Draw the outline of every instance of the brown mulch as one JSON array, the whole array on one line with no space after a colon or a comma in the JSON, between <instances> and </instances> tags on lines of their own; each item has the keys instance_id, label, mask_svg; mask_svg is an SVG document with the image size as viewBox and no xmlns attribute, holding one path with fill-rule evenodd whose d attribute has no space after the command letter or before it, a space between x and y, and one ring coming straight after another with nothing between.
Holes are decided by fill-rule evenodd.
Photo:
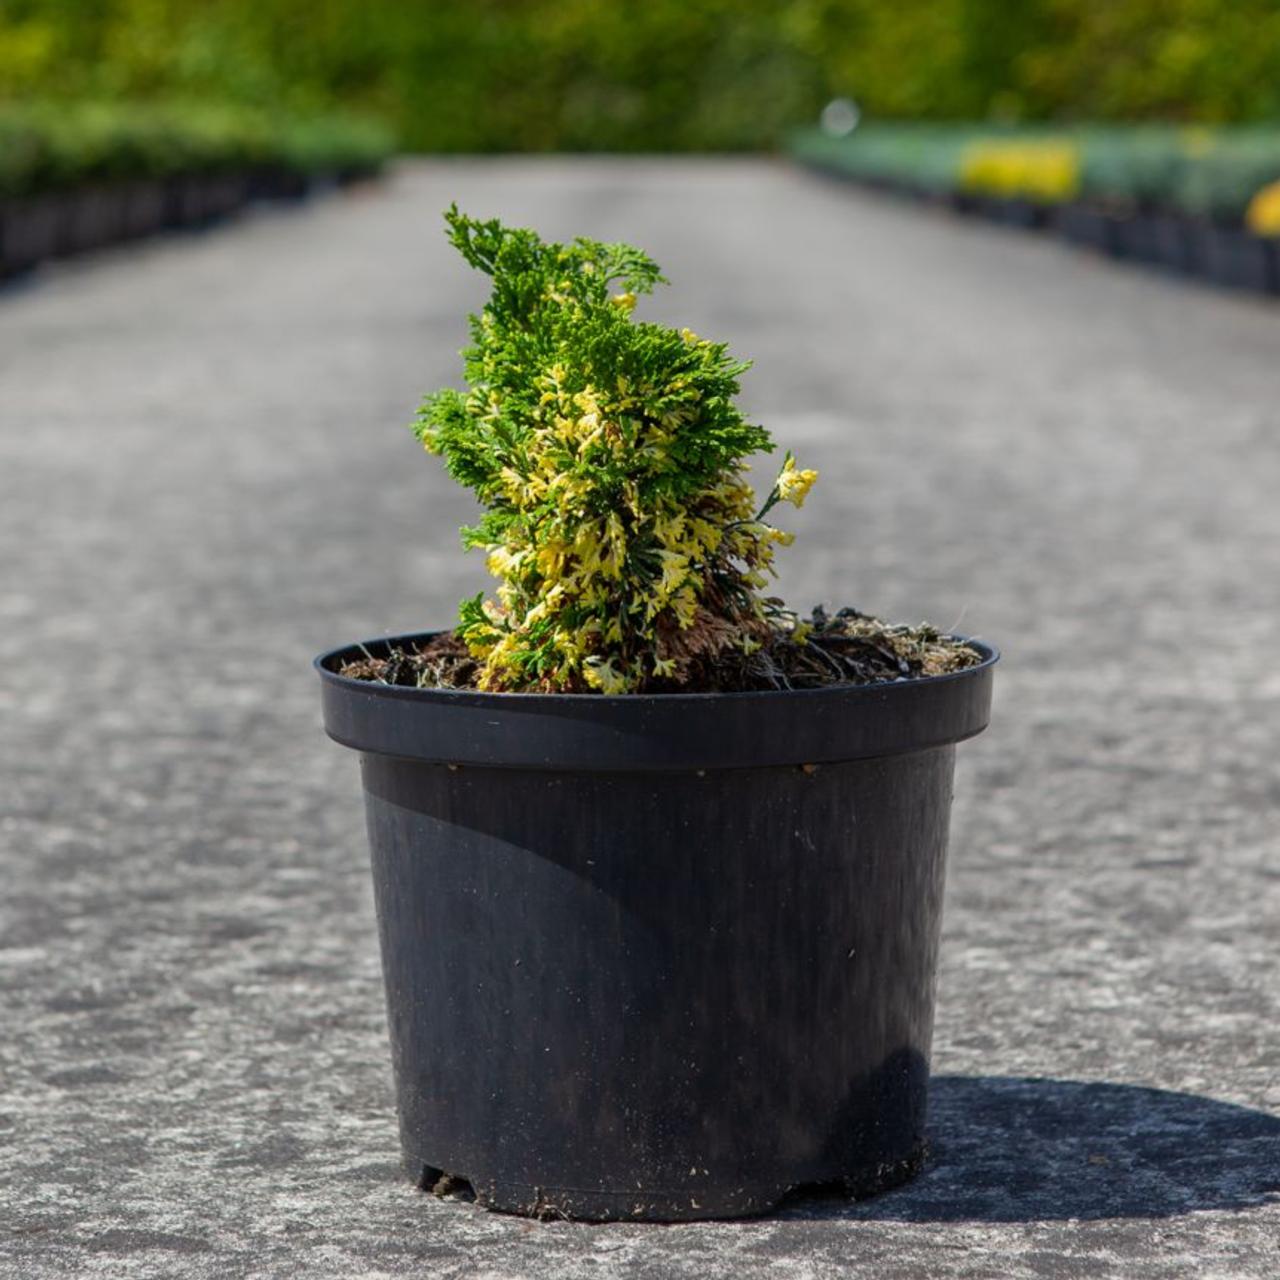
<instances>
[{"instance_id":1,"label":"brown mulch","mask_svg":"<svg viewBox=\"0 0 1280 1280\"><path fill-rule=\"evenodd\" d=\"M860 685L924 678L960 670L981 662L981 654L964 642L945 635L932 626L889 624L848 607L830 615L819 605L808 621L813 628L807 640L797 645L783 629L776 632L774 639L750 655L735 651L699 668L692 679L679 683L654 679L644 693L733 692L811 688L842 684ZM379 683L424 688L476 689L480 666L453 632L438 634L414 648L394 647L382 658L368 654L341 667L340 675Z\"/></svg>"}]
</instances>

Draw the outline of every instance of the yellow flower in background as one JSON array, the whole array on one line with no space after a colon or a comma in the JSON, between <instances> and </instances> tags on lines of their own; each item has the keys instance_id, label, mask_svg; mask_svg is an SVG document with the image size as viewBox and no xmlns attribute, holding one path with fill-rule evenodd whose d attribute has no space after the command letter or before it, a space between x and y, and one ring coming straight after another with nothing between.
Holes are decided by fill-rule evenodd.
<instances>
[{"instance_id":1,"label":"yellow flower in background","mask_svg":"<svg viewBox=\"0 0 1280 1280\"><path fill-rule=\"evenodd\" d=\"M810 469L798 470L792 455L788 453L776 485L780 500L790 502L798 508L802 507L805 499L818 477L818 471Z\"/></svg>"},{"instance_id":2,"label":"yellow flower in background","mask_svg":"<svg viewBox=\"0 0 1280 1280\"><path fill-rule=\"evenodd\" d=\"M1252 197L1246 211L1246 224L1253 233L1260 236L1280 236L1280 179L1263 187Z\"/></svg>"},{"instance_id":3,"label":"yellow flower in background","mask_svg":"<svg viewBox=\"0 0 1280 1280\"><path fill-rule=\"evenodd\" d=\"M972 142L963 149L959 166L959 187L975 194L1006 198L1022 198L1042 203L1060 203L1075 197L1080 187L1081 153L1076 144L1065 139L1011 140L987 139Z\"/></svg>"},{"instance_id":4,"label":"yellow flower in background","mask_svg":"<svg viewBox=\"0 0 1280 1280\"><path fill-rule=\"evenodd\" d=\"M636 304L636 295L632 292L627 291L614 295L611 300L614 305L627 312L631 312L634 308Z\"/></svg>"},{"instance_id":5,"label":"yellow flower in background","mask_svg":"<svg viewBox=\"0 0 1280 1280\"><path fill-rule=\"evenodd\" d=\"M1060 203L1072 198L1079 192L1081 160L1079 149L1074 144L1044 142L1028 148L1023 157L1022 194L1033 200L1045 203Z\"/></svg>"}]
</instances>

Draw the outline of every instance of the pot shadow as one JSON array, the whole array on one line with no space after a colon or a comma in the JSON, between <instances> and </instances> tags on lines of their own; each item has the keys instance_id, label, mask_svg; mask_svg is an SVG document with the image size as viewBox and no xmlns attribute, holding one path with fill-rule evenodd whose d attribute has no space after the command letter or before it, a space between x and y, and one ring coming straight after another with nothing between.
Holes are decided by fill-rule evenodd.
<instances>
[{"instance_id":1,"label":"pot shadow","mask_svg":"<svg viewBox=\"0 0 1280 1280\"><path fill-rule=\"evenodd\" d=\"M1280 1117L1197 1095L1137 1086L1041 1078L941 1076L931 1082L928 1131L931 1149L923 1173L912 1183L870 1199L855 1202L814 1188L797 1190L780 1211L787 1218L919 1222L1028 1222L1172 1217L1202 1210L1240 1210L1272 1202L1280 1192Z\"/></svg>"}]
</instances>

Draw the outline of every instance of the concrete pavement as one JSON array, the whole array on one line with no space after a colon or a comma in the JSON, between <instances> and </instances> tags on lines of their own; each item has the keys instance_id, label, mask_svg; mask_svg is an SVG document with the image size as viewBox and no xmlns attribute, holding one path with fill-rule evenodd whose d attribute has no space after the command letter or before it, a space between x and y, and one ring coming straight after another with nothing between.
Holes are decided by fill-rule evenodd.
<instances>
[{"instance_id":1,"label":"concrete pavement","mask_svg":"<svg viewBox=\"0 0 1280 1280\"><path fill-rule=\"evenodd\" d=\"M386 186L74 264L0 298L0 1277L700 1277L1256 1277L1280 1275L1280 836L1280 665L1280 310L1091 260L1059 245L877 198L765 161L532 159L413 163ZM644 313L687 325L753 359L747 403L821 477L783 557L783 594L800 606L822 599L984 635L1004 648L992 729L960 750L935 1054L932 1163L914 1185L862 1204L807 1199L759 1221L672 1227L543 1225L431 1200L400 1179L356 760L321 737L311 655L360 636L449 623L458 599L485 584L482 565L456 548L472 506L403 430L421 393L457 379L465 313L484 293L440 235L439 211L452 201L557 235L632 239L653 253L674 283Z\"/></svg>"}]
</instances>

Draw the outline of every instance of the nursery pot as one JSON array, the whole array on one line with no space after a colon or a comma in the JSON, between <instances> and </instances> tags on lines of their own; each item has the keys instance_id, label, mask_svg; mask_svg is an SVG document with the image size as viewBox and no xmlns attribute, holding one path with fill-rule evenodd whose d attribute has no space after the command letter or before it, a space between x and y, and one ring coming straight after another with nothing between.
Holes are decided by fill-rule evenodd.
<instances>
[{"instance_id":1,"label":"nursery pot","mask_svg":"<svg viewBox=\"0 0 1280 1280\"><path fill-rule=\"evenodd\" d=\"M1038 229L1046 225L1049 216L1047 207L1024 198L986 197L981 202L982 211L991 219L1002 224L1026 230Z\"/></svg>"},{"instance_id":2,"label":"nursery pot","mask_svg":"<svg viewBox=\"0 0 1280 1280\"><path fill-rule=\"evenodd\" d=\"M124 229L125 199L123 191L119 186L118 185L85 186L71 192L68 200L66 216L61 227L61 240L58 251L63 254L73 254L97 249L119 240Z\"/></svg>"},{"instance_id":3,"label":"nursery pot","mask_svg":"<svg viewBox=\"0 0 1280 1280\"><path fill-rule=\"evenodd\" d=\"M1106 254L1115 255L1119 250L1119 235L1115 216L1085 201L1073 201L1063 205L1055 212L1054 225L1059 234L1072 243Z\"/></svg>"},{"instance_id":4,"label":"nursery pot","mask_svg":"<svg viewBox=\"0 0 1280 1280\"><path fill-rule=\"evenodd\" d=\"M1280 272L1274 239L1254 235L1244 229L1202 222L1199 228L1203 250L1203 273L1216 284L1230 288L1266 293L1276 292L1280 285Z\"/></svg>"},{"instance_id":5,"label":"nursery pot","mask_svg":"<svg viewBox=\"0 0 1280 1280\"><path fill-rule=\"evenodd\" d=\"M818 1183L865 1195L909 1178L921 1164L954 745L986 727L996 652L981 644L982 664L942 677L798 691L623 696L495 694L382 685L341 677L343 662L427 638L415 635L336 651L318 659L327 733L361 755L404 1160L410 1175L428 1189L447 1175L469 1182L480 1204L518 1213L588 1219L682 1220L761 1213L796 1188Z\"/></svg>"},{"instance_id":6,"label":"nursery pot","mask_svg":"<svg viewBox=\"0 0 1280 1280\"><path fill-rule=\"evenodd\" d=\"M0 198L0 279L27 269L55 254L61 241L68 201L61 194L8 199Z\"/></svg>"},{"instance_id":7,"label":"nursery pot","mask_svg":"<svg viewBox=\"0 0 1280 1280\"><path fill-rule=\"evenodd\" d=\"M1154 255L1153 260L1159 265L1180 273L1192 273L1198 270L1199 262L1196 241L1184 218L1177 214L1155 213L1150 216L1151 232Z\"/></svg>"},{"instance_id":8,"label":"nursery pot","mask_svg":"<svg viewBox=\"0 0 1280 1280\"><path fill-rule=\"evenodd\" d=\"M134 181L123 189L124 207L124 219L123 234L128 237L140 237L153 234L163 228L167 213L167 195L164 183L157 179Z\"/></svg>"}]
</instances>

